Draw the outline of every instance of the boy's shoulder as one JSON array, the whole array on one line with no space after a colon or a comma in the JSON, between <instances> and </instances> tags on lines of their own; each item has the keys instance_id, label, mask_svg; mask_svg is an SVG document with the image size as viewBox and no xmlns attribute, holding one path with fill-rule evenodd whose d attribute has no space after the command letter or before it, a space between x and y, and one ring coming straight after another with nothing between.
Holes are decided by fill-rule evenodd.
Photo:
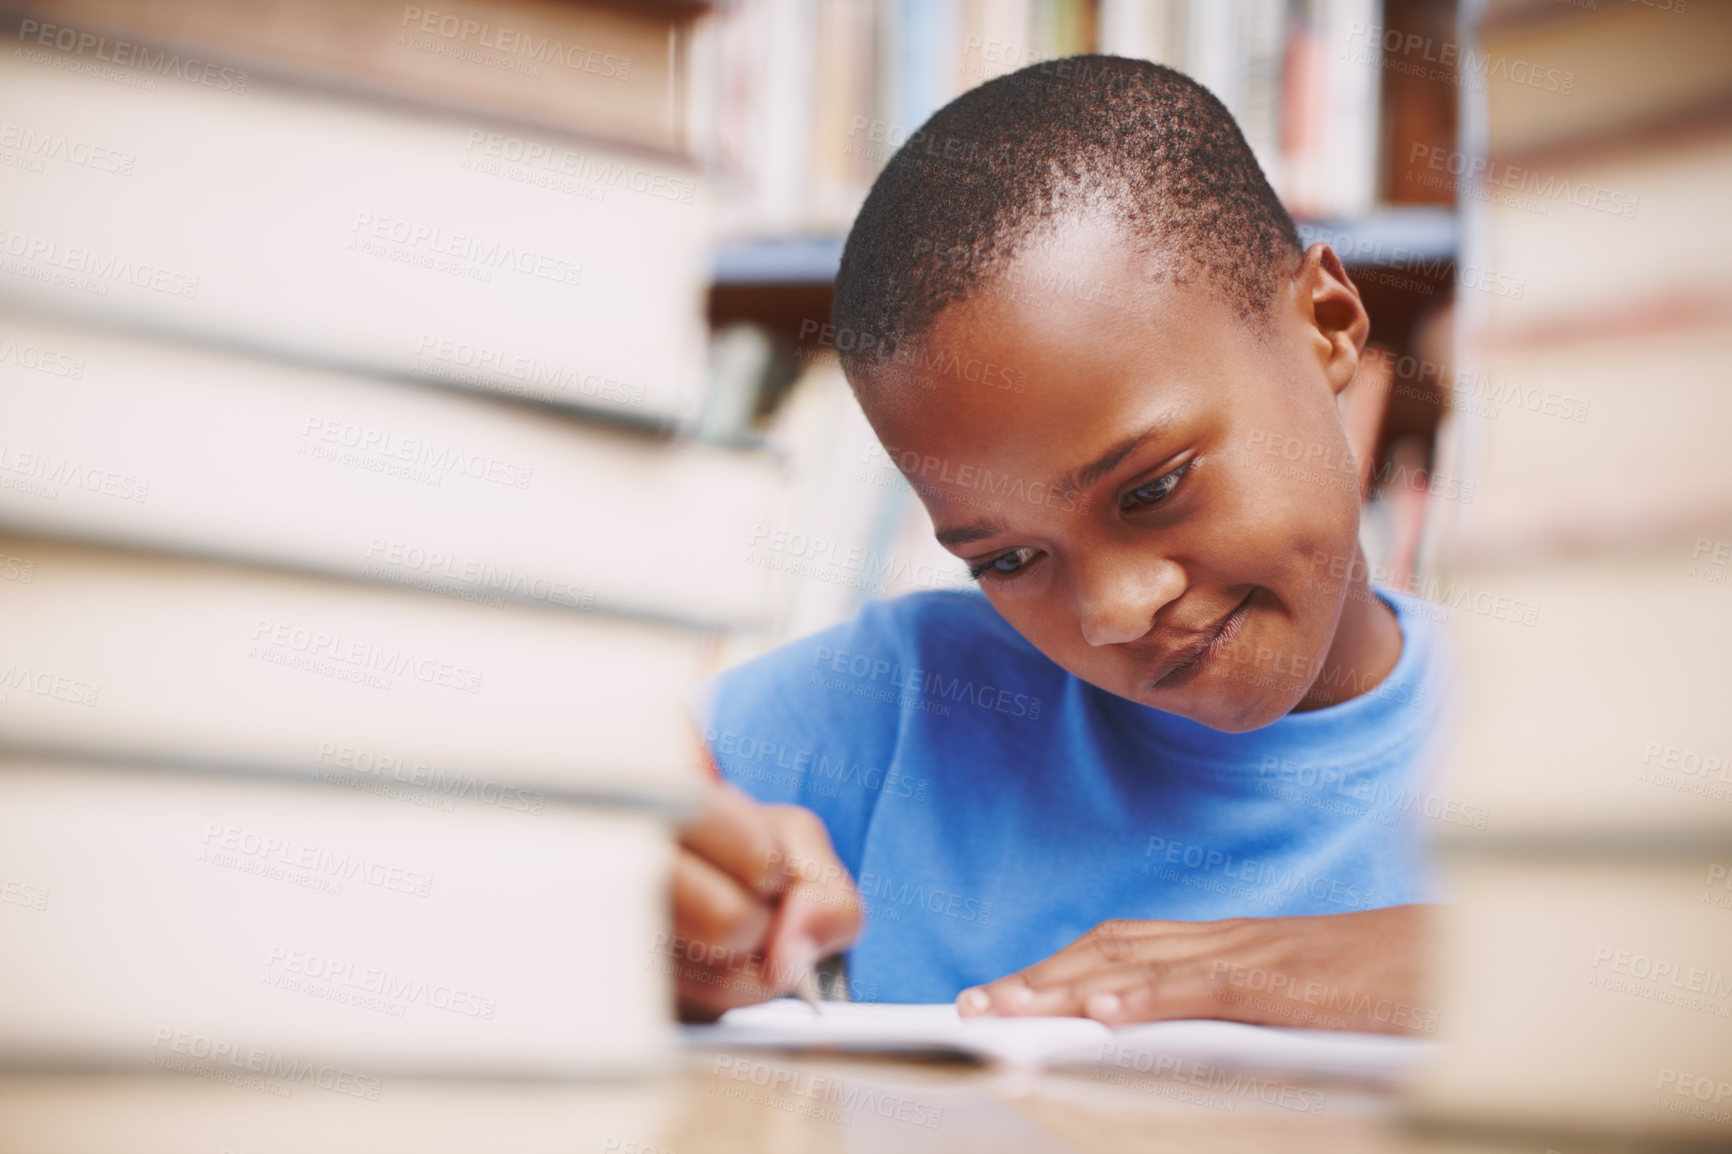
<instances>
[{"instance_id":1,"label":"boy's shoulder","mask_svg":"<svg viewBox=\"0 0 1732 1154\"><path fill-rule=\"evenodd\" d=\"M796 639L713 677L704 698L734 715L775 711L792 723L817 724L829 713L846 713L854 724L864 703L907 703L909 695L986 681L1053 688L1048 682L1067 676L1012 628L980 593L967 590L923 591L865 603L850 619Z\"/></svg>"},{"instance_id":2,"label":"boy's shoulder","mask_svg":"<svg viewBox=\"0 0 1732 1154\"><path fill-rule=\"evenodd\" d=\"M987 729L1011 719L1034 719L1066 675L1013 630L982 595L965 591L930 591L868 602L848 620L795 640L720 673L700 686L693 703L695 720L721 774L763 802L804 804L822 817L845 863L856 870L862 860L868 823L884 796L925 800L940 763L959 764L959 754Z\"/></svg>"},{"instance_id":3,"label":"boy's shoulder","mask_svg":"<svg viewBox=\"0 0 1732 1154\"><path fill-rule=\"evenodd\" d=\"M980 592L971 590L922 591L869 602L859 612L857 619L867 635L887 640L902 640L924 648L933 645L1001 645L1039 657L1039 652L1014 630Z\"/></svg>"},{"instance_id":4,"label":"boy's shoulder","mask_svg":"<svg viewBox=\"0 0 1732 1154\"><path fill-rule=\"evenodd\" d=\"M953 675L1015 669L1031 677L1045 673L1062 676L1063 672L1010 626L981 593L966 590L917 592L866 603L851 619L790 643L770 654L768 664L801 665L820 675L903 682L909 675L924 670Z\"/></svg>"}]
</instances>

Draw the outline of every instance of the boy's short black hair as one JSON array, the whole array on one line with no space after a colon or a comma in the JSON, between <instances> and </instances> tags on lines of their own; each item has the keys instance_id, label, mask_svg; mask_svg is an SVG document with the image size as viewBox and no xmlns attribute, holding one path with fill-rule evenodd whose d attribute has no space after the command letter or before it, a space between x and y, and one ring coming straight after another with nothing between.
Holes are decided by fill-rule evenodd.
<instances>
[{"instance_id":1,"label":"boy's short black hair","mask_svg":"<svg viewBox=\"0 0 1732 1154\"><path fill-rule=\"evenodd\" d=\"M1183 280L1198 272L1248 321L1266 317L1276 286L1303 252L1293 221L1274 193L1229 112L1206 88L1177 71L1148 61L1097 55L1042 62L983 84L941 108L897 151L877 178L848 236L835 284L832 318L843 366L851 375L870 369L919 338L947 305L966 298L1024 247L1042 225L1076 209L1097 208L1113 214L1151 259L1150 275Z\"/></svg>"}]
</instances>

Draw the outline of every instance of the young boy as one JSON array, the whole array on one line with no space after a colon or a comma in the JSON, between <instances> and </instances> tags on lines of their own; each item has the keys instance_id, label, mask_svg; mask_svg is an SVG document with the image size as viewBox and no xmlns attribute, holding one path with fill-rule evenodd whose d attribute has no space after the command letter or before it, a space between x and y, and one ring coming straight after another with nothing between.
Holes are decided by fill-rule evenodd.
<instances>
[{"instance_id":1,"label":"young boy","mask_svg":"<svg viewBox=\"0 0 1732 1154\"><path fill-rule=\"evenodd\" d=\"M963 1014L1085 1014L1109 1023L1190 1016L1383 1031L1424 1026L1411 997L1422 881L1411 803L1438 700L1437 638L1409 601L1368 589L1357 545L1358 494L1336 398L1354 378L1370 325L1356 289L1326 245L1305 249L1223 105L1183 75L1146 62L1087 56L1034 66L974 89L934 115L881 174L850 232L834 295L843 366L871 424L930 512L939 542L970 564L980 591L928 593L868 605L856 619L729 671L710 687L699 725L727 786L685 837L675 890L681 1011L696 1018L785 991L821 957L846 949L852 996L872 1001L955 1001Z\"/></svg>"}]
</instances>

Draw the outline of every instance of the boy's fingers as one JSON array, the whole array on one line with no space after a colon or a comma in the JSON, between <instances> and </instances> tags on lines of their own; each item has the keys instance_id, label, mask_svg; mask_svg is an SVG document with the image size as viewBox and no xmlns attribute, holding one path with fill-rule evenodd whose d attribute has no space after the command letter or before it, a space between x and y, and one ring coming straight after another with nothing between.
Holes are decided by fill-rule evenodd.
<instances>
[{"instance_id":1,"label":"boy's fingers","mask_svg":"<svg viewBox=\"0 0 1732 1154\"><path fill-rule=\"evenodd\" d=\"M1169 965L1147 965L1095 972L1059 986L1036 991L1033 1013L1087 1016L1111 1023L1194 1016L1208 1004L1207 966L1190 959Z\"/></svg>"},{"instance_id":2,"label":"boy's fingers","mask_svg":"<svg viewBox=\"0 0 1732 1154\"><path fill-rule=\"evenodd\" d=\"M1204 1017L1235 1018L1239 1016L1221 1002L1207 980L1195 972L1172 976L1166 980L1152 979L1145 971L1118 975L1119 982L1101 984L1084 992L1077 1013L1111 1025L1162 1020Z\"/></svg>"},{"instance_id":3,"label":"boy's fingers","mask_svg":"<svg viewBox=\"0 0 1732 1154\"><path fill-rule=\"evenodd\" d=\"M957 1001L959 1012L968 1016L1083 1015L1090 995L1126 988L1139 980L1159 991L1168 982L1197 973L1206 974L1225 945L1221 932L1227 923L1149 922L1104 922L1065 948L1034 966L991 983L962 992Z\"/></svg>"},{"instance_id":4,"label":"boy's fingers","mask_svg":"<svg viewBox=\"0 0 1732 1154\"><path fill-rule=\"evenodd\" d=\"M803 883L793 888L783 899L766 953L768 973L779 989L790 988L820 961L847 948L858 934L861 920L857 900L850 891L843 893Z\"/></svg>"},{"instance_id":5,"label":"boy's fingers","mask_svg":"<svg viewBox=\"0 0 1732 1154\"><path fill-rule=\"evenodd\" d=\"M1087 1016L1110 1024L1199 1016L1222 1017L1212 998L1206 967L1187 962L1168 967L1130 966L1097 970L1068 982L1037 988L1029 987L1020 975L962 992L956 1003L962 1016Z\"/></svg>"},{"instance_id":6,"label":"boy's fingers","mask_svg":"<svg viewBox=\"0 0 1732 1154\"><path fill-rule=\"evenodd\" d=\"M723 784L711 791L703 815L680 831L680 841L683 846L712 863L747 889L761 896L770 897L781 892L786 884L785 857L775 828L766 818L765 810L732 784Z\"/></svg>"},{"instance_id":7,"label":"boy's fingers","mask_svg":"<svg viewBox=\"0 0 1732 1154\"><path fill-rule=\"evenodd\" d=\"M676 968L679 1017L688 1021L703 1021L712 1020L726 1010L767 1000L776 996L777 991L767 986L758 972L751 966L713 966L681 961Z\"/></svg>"},{"instance_id":8,"label":"boy's fingers","mask_svg":"<svg viewBox=\"0 0 1732 1154\"><path fill-rule=\"evenodd\" d=\"M772 925L773 915L767 903L743 888L735 878L693 853L682 851L676 855L673 874L673 891L676 932L690 940L737 950L755 949L763 940Z\"/></svg>"},{"instance_id":9,"label":"boy's fingers","mask_svg":"<svg viewBox=\"0 0 1732 1154\"><path fill-rule=\"evenodd\" d=\"M1026 1014L1033 1002L1034 992L1020 972L986 985L965 989L956 997L956 1005L960 1016L969 1017Z\"/></svg>"},{"instance_id":10,"label":"boy's fingers","mask_svg":"<svg viewBox=\"0 0 1732 1154\"><path fill-rule=\"evenodd\" d=\"M844 949L858 936L862 921L860 901L848 873L838 859L821 820L807 809L791 807L769 807L784 851L791 883L782 897L767 953L769 976L779 988L788 989L820 960Z\"/></svg>"},{"instance_id":11,"label":"boy's fingers","mask_svg":"<svg viewBox=\"0 0 1732 1154\"><path fill-rule=\"evenodd\" d=\"M681 1009L716 1011L770 998L793 987L819 960L848 946L858 934L861 919L859 899L818 815L799 806L759 805L730 785L715 789L704 814L682 832L674 880L676 927L683 936L727 950L763 953L748 973L736 966L686 963L680 970Z\"/></svg>"}]
</instances>

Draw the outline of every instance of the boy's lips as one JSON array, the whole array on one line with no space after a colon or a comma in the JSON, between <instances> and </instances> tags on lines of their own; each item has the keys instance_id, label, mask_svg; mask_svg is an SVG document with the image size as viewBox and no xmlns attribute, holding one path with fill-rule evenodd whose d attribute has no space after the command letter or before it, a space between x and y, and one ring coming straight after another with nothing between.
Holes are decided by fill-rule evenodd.
<instances>
[{"instance_id":1,"label":"boy's lips","mask_svg":"<svg viewBox=\"0 0 1732 1154\"><path fill-rule=\"evenodd\" d=\"M1155 666L1149 685L1151 689L1162 688L1164 682L1199 664L1213 647L1224 641L1230 641L1240 630L1248 613L1251 594L1248 593L1239 603L1206 629L1196 634L1193 639L1171 650Z\"/></svg>"}]
</instances>

